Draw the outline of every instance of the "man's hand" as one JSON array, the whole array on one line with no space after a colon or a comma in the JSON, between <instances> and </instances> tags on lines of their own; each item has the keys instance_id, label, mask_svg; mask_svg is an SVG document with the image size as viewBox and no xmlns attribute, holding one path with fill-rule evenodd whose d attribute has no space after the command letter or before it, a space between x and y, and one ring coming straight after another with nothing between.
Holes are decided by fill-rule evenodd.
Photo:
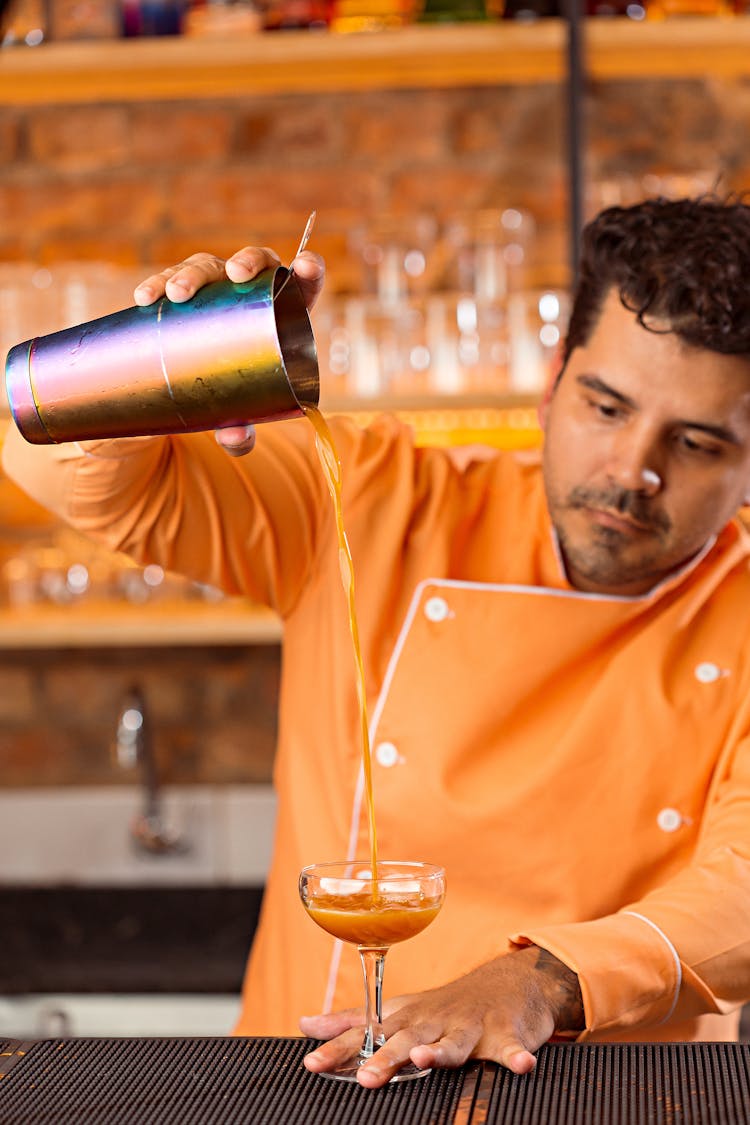
<instances>
[{"instance_id":1,"label":"man's hand","mask_svg":"<svg viewBox=\"0 0 750 1125\"><path fill-rule=\"evenodd\" d=\"M456 1067L474 1056L498 1062L520 1075L532 1070L536 1061L533 1053L555 1033L583 1030L585 1017L577 975L546 951L533 946L504 955L444 986L392 1002L382 1025L388 1041L359 1069L358 1082L367 1087L383 1086L410 1059L417 1067ZM306 1036L330 1040L304 1058L306 1068L317 1073L337 1065L359 1047L363 1034L361 1010L350 1010L328 1015L301 1018L299 1027Z\"/></svg>"},{"instance_id":2,"label":"man's hand","mask_svg":"<svg viewBox=\"0 0 750 1125\"><path fill-rule=\"evenodd\" d=\"M136 304L144 306L150 304L166 295L171 301L180 302L190 299L202 286L226 277L235 282L248 281L264 269L280 265L279 257L269 248L244 247L225 261L209 253L195 253L180 263L147 278L133 291ZM325 276L325 266L322 257L309 251L304 251L292 261L292 267L307 307L311 308L322 290ZM255 441L255 428L251 425L220 428L215 431L216 440L230 456L242 456L253 448Z\"/></svg>"}]
</instances>

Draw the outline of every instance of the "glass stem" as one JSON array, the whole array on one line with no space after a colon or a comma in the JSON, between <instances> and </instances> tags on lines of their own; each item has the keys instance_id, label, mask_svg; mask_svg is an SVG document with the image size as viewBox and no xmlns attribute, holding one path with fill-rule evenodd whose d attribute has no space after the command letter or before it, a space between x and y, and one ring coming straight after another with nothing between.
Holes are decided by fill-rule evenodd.
<instances>
[{"instance_id":1,"label":"glass stem","mask_svg":"<svg viewBox=\"0 0 750 1125\"><path fill-rule=\"evenodd\" d=\"M370 1058L376 1049L386 1042L382 1027L382 989L386 950L360 947L359 952L363 971L365 987L365 1034L360 1054L362 1058Z\"/></svg>"}]
</instances>

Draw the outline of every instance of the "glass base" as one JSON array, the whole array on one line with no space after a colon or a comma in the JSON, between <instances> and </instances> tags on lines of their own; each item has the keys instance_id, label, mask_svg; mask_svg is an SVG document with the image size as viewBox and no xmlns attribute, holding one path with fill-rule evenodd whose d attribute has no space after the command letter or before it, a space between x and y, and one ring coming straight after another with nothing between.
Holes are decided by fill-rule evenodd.
<instances>
[{"instance_id":1,"label":"glass base","mask_svg":"<svg viewBox=\"0 0 750 1125\"><path fill-rule=\"evenodd\" d=\"M361 1055L357 1055L334 1070L318 1072L319 1077L342 1081L356 1082L359 1069L367 1059ZM431 1068L419 1068L409 1061L398 1072L389 1079L389 1083L412 1080L424 1077L431 1072Z\"/></svg>"}]
</instances>

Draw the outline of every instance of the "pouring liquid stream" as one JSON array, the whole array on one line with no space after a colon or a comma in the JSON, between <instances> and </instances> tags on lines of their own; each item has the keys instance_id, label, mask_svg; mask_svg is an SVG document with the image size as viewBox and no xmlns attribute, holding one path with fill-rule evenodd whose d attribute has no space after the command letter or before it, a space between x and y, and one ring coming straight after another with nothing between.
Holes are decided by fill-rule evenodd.
<instances>
[{"instance_id":1,"label":"pouring liquid stream","mask_svg":"<svg viewBox=\"0 0 750 1125\"><path fill-rule=\"evenodd\" d=\"M369 829L371 866L373 879L377 879L377 841L374 806L371 757L366 700L364 667L361 650L355 604L354 577L352 559L343 523L341 466L330 429L321 412L314 406L305 404L302 411L315 429L317 452L334 505L339 551L339 561L343 586L348 600L349 623L354 652L361 726L363 768ZM377 882L375 885L374 898L377 898Z\"/></svg>"}]
</instances>

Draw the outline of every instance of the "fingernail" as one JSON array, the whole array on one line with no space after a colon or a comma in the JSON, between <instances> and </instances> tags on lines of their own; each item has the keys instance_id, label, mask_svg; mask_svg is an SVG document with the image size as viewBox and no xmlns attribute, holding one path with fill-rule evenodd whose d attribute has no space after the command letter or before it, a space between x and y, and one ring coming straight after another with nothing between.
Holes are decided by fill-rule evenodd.
<instances>
[{"instance_id":1,"label":"fingernail","mask_svg":"<svg viewBox=\"0 0 750 1125\"><path fill-rule=\"evenodd\" d=\"M150 300L154 298L154 291L148 284L140 284L135 289L134 293Z\"/></svg>"},{"instance_id":2,"label":"fingernail","mask_svg":"<svg viewBox=\"0 0 750 1125\"><path fill-rule=\"evenodd\" d=\"M257 268L257 262L254 260L249 258L238 256L234 256L228 259L228 264L236 265L252 274Z\"/></svg>"}]
</instances>

